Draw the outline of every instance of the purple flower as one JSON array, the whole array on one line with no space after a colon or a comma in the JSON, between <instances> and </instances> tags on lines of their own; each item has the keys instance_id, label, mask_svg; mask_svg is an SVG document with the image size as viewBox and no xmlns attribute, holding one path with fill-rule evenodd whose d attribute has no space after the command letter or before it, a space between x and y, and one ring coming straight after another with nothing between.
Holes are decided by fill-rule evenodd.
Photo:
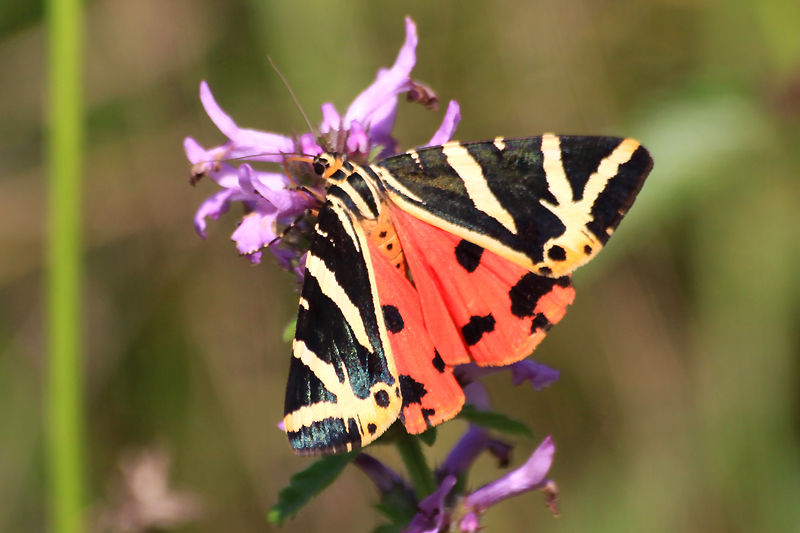
<instances>
[{"instance_id":1,"label":"purple flower","mask_svg":"<svg viewBox=\"0 0 800 533\"><path fill-rule=\"evenodd\" d=\"M480 529L479 520L480 515L492 506L506 499L535 490L542 490L547 494L545 504L557 515L557 489L555 483L546 477L552 463L555 447L551 438L547 437L533 453L523 466L463 497L452 510L445 509L446 500L456 481L456 475L448 475L444 477L438 490L421 502L417 513L405 531L407 533L435 533L448 530L452 531L473 532Z\"/></svg>"},{"instance_id":2,"label":"purple flower","mask_svg":"<svg viewBox=\"0 0 800 533\"><path fill-rule=\"evenodd\" d=\"M260 261L260 249L274 240L277 236L277 225L289 223L311 205L308 197L287 189L288 179L284 174L256 171L248 164L243 164L238 169L214 160L222 152L219 147L207 151L190 137L184 141L184 147L188 158L195 166L196 171L208 176L223 188L202 203L195 216L195 229L201 237L206 238L206 218L217 219L229 210L231 202L240 202L244 205L245 214L239 226L232 236L240 253L247 256L254 264Z\"/></svg>"},{"instance_id":3,"label":"purple flower","mask_svg":"<svg viewBox=\"0 0 800 533\"><path fill-rule=\"evenodd\" d=\"M444 522L448 517L445 511L445 500L455 484L457 480L455 476L447 476L442 482L439 488L432 494L424 499L418 506L418 512L404 531L407 533L436 533L443 530L443 526L446 526L449 522Z\"/></svg>"},{"instance_id":4,"label":"purple flower","mask_svg":"<svg viewBox=\"0 0 800 533\"><path fill-rule=\"evenodd\" d=\"M482 367L474 363L459 365L455 370L456 377L463 386L486 376L507 370L511 371L513 385L517 386L526 381L537 391L549 386L560 378L559 371L538 363L529 359L524 359L510 365L494 367Z\"/></svg>"},{"instance_id":5,"label":"purple flower","mask_svg":"<svg viewBox=\"0 0 800 533\"><path fill-rule=\"evenodd\" d=\"M406 39L392 68L379 70L375 82L357 96L342 117L331 102L322 105L321 139L315 139L311 132L296 138L240 127L216 102L207 83L200 84L200 97L207 114L229 141L207 150L189 136L184 143L187 157L193 165L193 184L206 175L223 188L203 202L195 215L195 229L202 238L206 237L206 218L217 219L229 210L232 202L242 202L245 214L238 228L232 236L240 253L246 256L254 263L260 262L261 250L275 241L280 234L279 228L292 224L306 209L318 207L318 201L310 194L294 189L294 183L283 173L257 171L247 164L240 165L238 169L222 162L226 159L244 158L248 161L283 163L288 156L299 154L315 156L329 149L344 154L357 163L368 163L369 155L377 151L379 158L397 154L398 144L391 134L396 118L399 94L415 90L415 100L435 102L435 95L421 94L429 90L409 77L416 63L417 34L414 22L408 16L405 20ZM428 145L441 144L450 140L461 118L458 104L454 100L449 105L442 124ZM284 267L302 273L301 251L290 247L270 247ZM313 187L322 195L322 183Z\"/></svg>"},{"instance_id":6,"label":"purple flower","mask_svg":"<svg viewBox=\"0 0 800 533\"><path fill-rule=\"evenodd\" d=\"M357 455L353 460L353 464L361 470L375 485L379 492L386 494L398 488L407 494L409 499L413 498L413 489L394 471L372 456L362 452Z\"/></svg>"},{"instance_id":7,"label":"purple flower","mask_svg":"<svg viewBox=\"0 0 800 533\"><path fill-rule=\"evenodd\" d=\"M523 466L482 487L464 498L460 505L468 512L480 513L503 500L528 492L541 489L550 483L546 476L552 464L553 456L555 452L555 446L549 435L533 453Z\"/></svg>"}]
</instances>

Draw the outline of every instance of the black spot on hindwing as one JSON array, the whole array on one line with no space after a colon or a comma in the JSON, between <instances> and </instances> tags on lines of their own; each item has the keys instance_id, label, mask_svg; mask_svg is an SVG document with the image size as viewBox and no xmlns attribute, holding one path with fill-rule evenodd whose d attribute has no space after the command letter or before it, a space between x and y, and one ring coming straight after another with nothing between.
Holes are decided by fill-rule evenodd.
<instances>
[{"instance_id":1,"label":"black spot on hindwing","mask_svg":"<svg viewBox=\"0 0 800 533\"><path fill-rule=\"evenodd\" d=\"M514 316L521 318L533 316L538 302L543 296L552 291L555 286L566 287L570 286L570 280L568 276L555 279L537 275L533 273L527 273L513 286L509 292L509 296L511 301L511 311Z\"/></svg>"},{"instance_id":2,"label":"black spot on hindwing","mask_svg":"<svg viewBox=\"0 0 800 533\"><path fill-rule=\"evenodd\" d=\"M444 373L445 369L446 369L446 365L444 361L439 354L438 350L434 349L435 356L432 361L434 368L440 373Z\"/></svg>"},{"instance_id":3,"label":"black spot on hindwing","mask_svg":"<svg viewBox=\"0 0 800 533\"><path fill-rule=\"evenodd\" d=\"M435 409L429 409L423 408L422 410L421 408L421 413L425 421L427 427L429 428L433 427L433 425L430 420L430 417L436 414L436 413Z\"/></svg>"},{"instance_id":4,"label":"black spot on hindwing","mask_svg":"<svg viewBox=\"0 0 800 533\"><path fill-rule=\"evenodd\" d=\"M370 435L374 435L377 430L377 426L373 423L369 423L367 428Z\"/></svg>"},{"instance_id":5,"label":"black spot on hindwing","mask_svg":"<svg viewBox=\"0 0 800 533\"><path fill-rule=\"evenodd\" d=\"M491 313L485 316L472 316L467 324L462 327L462 334L468 346L474 346L480 341L484 334L494 331L496 322Z\"/></svg>"},{"instance_id":6,"label":"black spot on hindwing","mask_svg":"<svg viewBox=\"0 0 800 533\"><path fill-rule=\"evenodd\" d=\"M455 256L457 261L467 272L471 273L475 271L479 265L484 249L481 247L465 240L461 240L455 250Z\"/></svg>"},{"instance_id":7,"label":"black spot on hindwing","mask_svg":"<svg viewBox=\"0 0 800 533\"><path fill-rule=\"evenodd\" d=\"M391 333L396 334L401 332L404 328L404 321L397 307L390 305L384 305L382 307L384 319L387 329Z\"/></svg>"},{"instance_id":8,"label":"black spot on hindwing","mask_svg":"<svg viewBox=\"0 0 800 533\"><path fill-rule=\"evenodd\" d=\"M538 332L547 332L552 326L552 324L543 313L536 313L532 321L531 328L531 334L534 334Z\"/></svg>"},{"instance_id":9,"label":"black spot on hindwing","mask_svg":"<svg viewBox=\"0 0 800 533\"><path fill-rule=\"evenodd\" d=\"M425 386L408 375L400 375L399 380L401 389L402 401L402 409L412 404L421 404L421 400L427 393Z\"/></svg>"}]
</instances>

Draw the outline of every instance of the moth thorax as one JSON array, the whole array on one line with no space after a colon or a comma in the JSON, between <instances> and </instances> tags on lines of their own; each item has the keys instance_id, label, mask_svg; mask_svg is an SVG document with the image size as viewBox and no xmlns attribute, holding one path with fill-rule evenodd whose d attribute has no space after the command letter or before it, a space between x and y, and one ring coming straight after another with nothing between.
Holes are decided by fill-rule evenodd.
<instances>
[{"instance_id":1,"label":"moth thorax","mask_svg":"<svg viewBox=\"0 0 800 533\"><path fill-rule=\"evenodd\" d=\"M395 268L405 276L407 275L407 266L402 247L389 214L389 209L382 209L378 218L373 220L362 220L362 226L368 239L392 265Z\"/></svg>"}]
</instances>

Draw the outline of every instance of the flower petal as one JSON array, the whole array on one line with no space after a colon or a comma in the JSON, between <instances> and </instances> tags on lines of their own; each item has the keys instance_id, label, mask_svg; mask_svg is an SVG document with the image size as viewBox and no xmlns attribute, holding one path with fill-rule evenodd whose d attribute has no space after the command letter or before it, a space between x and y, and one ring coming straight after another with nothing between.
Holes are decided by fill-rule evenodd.
<instances>
[{"instance_id":1,"label":"flower petal","mask_svg":"<svg viewBox=\"0 0 800 533\"><path fill-rule=\"evenodd\" d=\"M452 449L437 471L438 476L459 476L467 471L478 457L487 447L490 440L490 436L489 431L482 427L470 424L467 431Z\"/></svg>"},{"instance_id":2,"label":"flower petal","mask_svg":"<svg viewBox=\"0 0 800 533\"><path fill-rule=\"evenodd\" d=\"M278 154L295 154L295 147L292 139L281 135L247 129L239 128L230 116L223 111L214 98L207 83L203 80L200 87L200 98L207 113L214 123L232 142L225 156L229 158L246 157L251 160L277 162L283 162L283 156Z\"/></svg>"},{"instance_id":3,"label":"flower petal","mask_svg":"<svg viewBox=\"0 0 800 533\"><path fill-rule=\"evenodd\" d=\"M526 463L517 469L475 491L464 499L463 506L468 510L474 512L480 512L503 500L517 495L544 487L547 482L546 476L552 464L555 447L552 439L548 436L533 453Z\"/></svg>"},{"instance_id":4,"label":"flower petal","mask_svg":"<svg viewBox=\"0 0 800 533\"><path fill-rule=\"evenodd\" d=\"M513 386L517 386L525 381L529 381L530 385L537 391L549 386L560 379L560 372L547 366L538 363L529 359L523 359L523 360L513 364L509 368L512 373Z\"/></svg>"},{"instance_id":5,"label":"flower petal","mask_svg":"<svg viewBox=\"0 0 800 533\"><path fill-rule=\"evenodd\" d=\"M451 140L461 120L460 107L456 100L452 100L449 104L445 116L441 125L431 139L425 146L435 146L443 144Z\"/></svg>"},{"instance_id":6,"label":"flower petal","mask_svg":"<svg viewBox=\"0 0 800 533\"><path fill-rule=\"evenodd\" d=\"M389 493L397 486L408 488L402 478L390 468L377 459L363 452L356 455L352 463L361 470L376 486L379 491L383 493Z\"/></svg>"},{"instance_id":7,"label":"flower petal","mask_svg":"<svg viewBox=\"0 0 800 533\"><path fill-rule=\"evenodd\" d=\"M184 139L184 147L188 160L194 165L193 172L196 175L208 175L213 180L223 187L229 188L238 186L238 179L236 171L230 166L220 162L221 160L229 150L230 142L212 149L207 150L190 136Z\"/></svg>"},{"instance_id":8,"label":"flower petal","mask_svg":"<svg viewBox=\"0 0 800 533\"><path fill-rule=\"evenodd\" d=\"M301 145L302 155L309 156L315 156L320 154L324 151L319 145L314 137L314 135L310 133L305 133L300 137Z\"/></svg>"},{"instance_id":9,"label":"flower petal","mask_svg":"<svg viewBox=\"0 0 800 533\"><path fill-rule=\"evenodd\" d=\"M416 48L418 40L416 30L416 26L410 17L406 17L406 38L394 64L388 71L380 71L375 82L357 97L349 107L344 119L343 125L345 129L349 129L353 120L357 120L366 128L371 129L372 121L377 112L383 108L383 119L386 114L384 108L391 100L395 100L400 93L410 90L413 85L410 78L410 74L416 64Z\"/></svg>"},{"instance_id":10,"label":"flower petal","mask_svg":"<svg viewBox=\"0 0 800 533\"><path fill-rule=\"evenodd\" d=\"M370 140L359 121L355 120L350 125L349 134L346 141L348 153L354 153L359 152L363 154L368 154L370 147Z\"/></svg>"},{"instance_id":11,"label":"flower petal","mask_svg":"<svg viewBox=\"0 0 800 533\"><path fill-rule=\"evenodd\" d=\"M517 386L525 381L529 381L532 387L537 391L552 384L559 379L560 375L559 371L538 363L529 359L523 359L523 360L507 366L493 367L481 367L474 363L469 363L456 366L453 372L460 383L471 383L483 377L507 370L512 372L513 385Z\"/></svg>"},{"instance_id":12,"label":"flower petal","mask_svg":"<svg viewBox=\"0 0 800 533\"><path fill-rule=\"evenodd\" d=\"M459 476L467 471L482 452L487 449L491 440L489 431L482 427L470 424L467 431L453 448L437 471L437 475L441 476L450 475ZM464 387L465 401L480 410L488 410L490 406L488 394L482 383L473 381Z\"/></svg>"},{"instance_id":13,"label":"flower petal","mask_svg":"<svg viewBox=\"0 0 800 533\"><path fill-rule=\"evenodd\" d=\"M247 164L241 164L238 169L238 184L241 189L255 200L257 200L257 195L256 190L252 183L255 172L251 166Z\"/></svg>"},{"instance_id":14,"label":"flower petal","mask_svg":"<svg viewBox=\"0 0 800 533\"><path fill-rule=\"evenodd\" d=\"M194 226L197 233L204 239L206 238L206 218L210 218L217 220L220 216L228 211L233 197L238 191L234 189L226 189L216 193L204 201L198 209L194 218Z\"/></svg>"},{"instance_id":15,"label":"flower petal","mask_svg":"<svg viewBox=\"0 0 800 533\"><path fill-rule=\"evenodd\" d=\"M321 107L323 120L319 128L320 133L327 133L332 130L339 130L342 124L342 119L335 107L332 103L324 103Z\"/></svg>"},{"instance_id":16,"label":"flower petal","mask_svg":"<svg viewBox=\"0 0 800 533\"><path fill-rule=\"evenodd\" d=\"M370 137L374 144L381 145L392 149L392 153L395 153L397 142L391 135L396 120L398 105L398 98L389 98L385 103L373 112L370 119L369 130ZM377 80L389 73L388 69L380 69L378 73Z\"/></svg>"},{"instance_id":17,"label":"flower petal","mask_svg":"<svg viewBox=\"0 0 800 533\"><path fill-rule=\"evenodd\" d=\"M275 224L277 216L277 210L273 205L265 201L259 202L255 210L244 217L240 225L232 235L231 239L235 241L239 252L243 254L253 254L274 240L276 236L275 231Z\"/></svg>"},{"instance_id":18,"label":"flower petal","mask_svg":"<svg viewBox=\"0 0 800 533\"><path fill-rule=\"evenodd\" d=\"M239 167L239 184L243 191L251 195L255 201L260 197L271 204L277 211L275 218L278 219L297 216L313 203L302 193L287 188L289 179L283 174L271 172L265 172L255 171L249 164L244 164Z\"/></svg>"},{"instance_id":19,"label":"flower petal","mask_svg":"<svg viewBox=\"0 0 800 533\"><path fill-rule=\"evenodd\" d=\"M465 515L461 520L459 524L459 528L461 532L466 533L473 533L479 530L480 526L477 514L472 512Z\"/></svg>"},{"instance_id":20,"label":"flower petal","mask_svg":"<svg viewBox=\"0 0 800 533\"><path fill-rule=\"evenodd\" d=\"M487 390L483 384L479 382L473 382L463 386L463 390L465 395L465 402L472 405L479 410L489 410L491 407Z\"/></svg>"},{"instance_id":21,"label":"flower petal","mask_svg":"<svg viewBox=\"0 0 800 533\"><path fill-rule=\"evenodd\" d=\"M424 499L418 506L418 512L414 517L405 531L405 533L437 533L440 529L443 523L445 517L444 504L445 499L457 481L455 476L446 476L440 486L434 493Z\"/></svg>"},{"instance_id":22,"label":"flower petal","mask_svg":"<svg viewBox=\"0 0 800 533\"><path fill-rule=\"evenodd\" d=\"M206 161L207 153L205 149L195 140L191 137L186 137L184 140L184 149L188 160L193 164L197 164Z\"/></svg>"},{"instance_id":23,"label":"flower petal","mask_svg":"<svg viewBox=\"0 0 800 533\"><path fill-rule=\"evenodd\" d=\"M286 249L278 246L274 246L269 248L269 249L277 259L281 267L285 270L295 272L297 278L296 280L298 284L302 283L305 271L305 260L307 254L303 254L297 261L297 266L293 266L293 260L297 258L298 251Z\"/></svg>"}]
</instances>

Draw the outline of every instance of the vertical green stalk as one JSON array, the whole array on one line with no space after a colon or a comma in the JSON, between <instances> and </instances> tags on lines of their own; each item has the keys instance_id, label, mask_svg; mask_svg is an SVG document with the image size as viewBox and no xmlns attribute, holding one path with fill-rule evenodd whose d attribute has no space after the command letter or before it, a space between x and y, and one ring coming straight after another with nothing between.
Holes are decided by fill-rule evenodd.
<instances>
[{"instance_id":1,"label":"vertical green stalk","mask_svg":"<svg viewBox=\"0 0 800 533\"><path fill-rule=\"evenodd\" d=\"M416 490L417 496L420 500L433 493L436 489L434 478L432 473L421 448L419 438L408 434L402 434L397 436L395 443L408 472L410 479Z\"/></svg>"},{"instance_id":2,"label":"vertical green stalk","mask_svg":"<svg viewBox=\"0 0 800 533\"><path fill-rule=\"evenodd\" d=\"M46 388L48 476L50 515L50 528L53 533L78 533L83 531L82 512L84 503L81 333L82 246L81 241L81 188L83 133L82 82L82 8L80 0L49 0L47 7L49 50L48 60L49 132L48 160L49 174L49 219L47 252L47 311L49 362Z\"/></svg>"}]
</instances>

